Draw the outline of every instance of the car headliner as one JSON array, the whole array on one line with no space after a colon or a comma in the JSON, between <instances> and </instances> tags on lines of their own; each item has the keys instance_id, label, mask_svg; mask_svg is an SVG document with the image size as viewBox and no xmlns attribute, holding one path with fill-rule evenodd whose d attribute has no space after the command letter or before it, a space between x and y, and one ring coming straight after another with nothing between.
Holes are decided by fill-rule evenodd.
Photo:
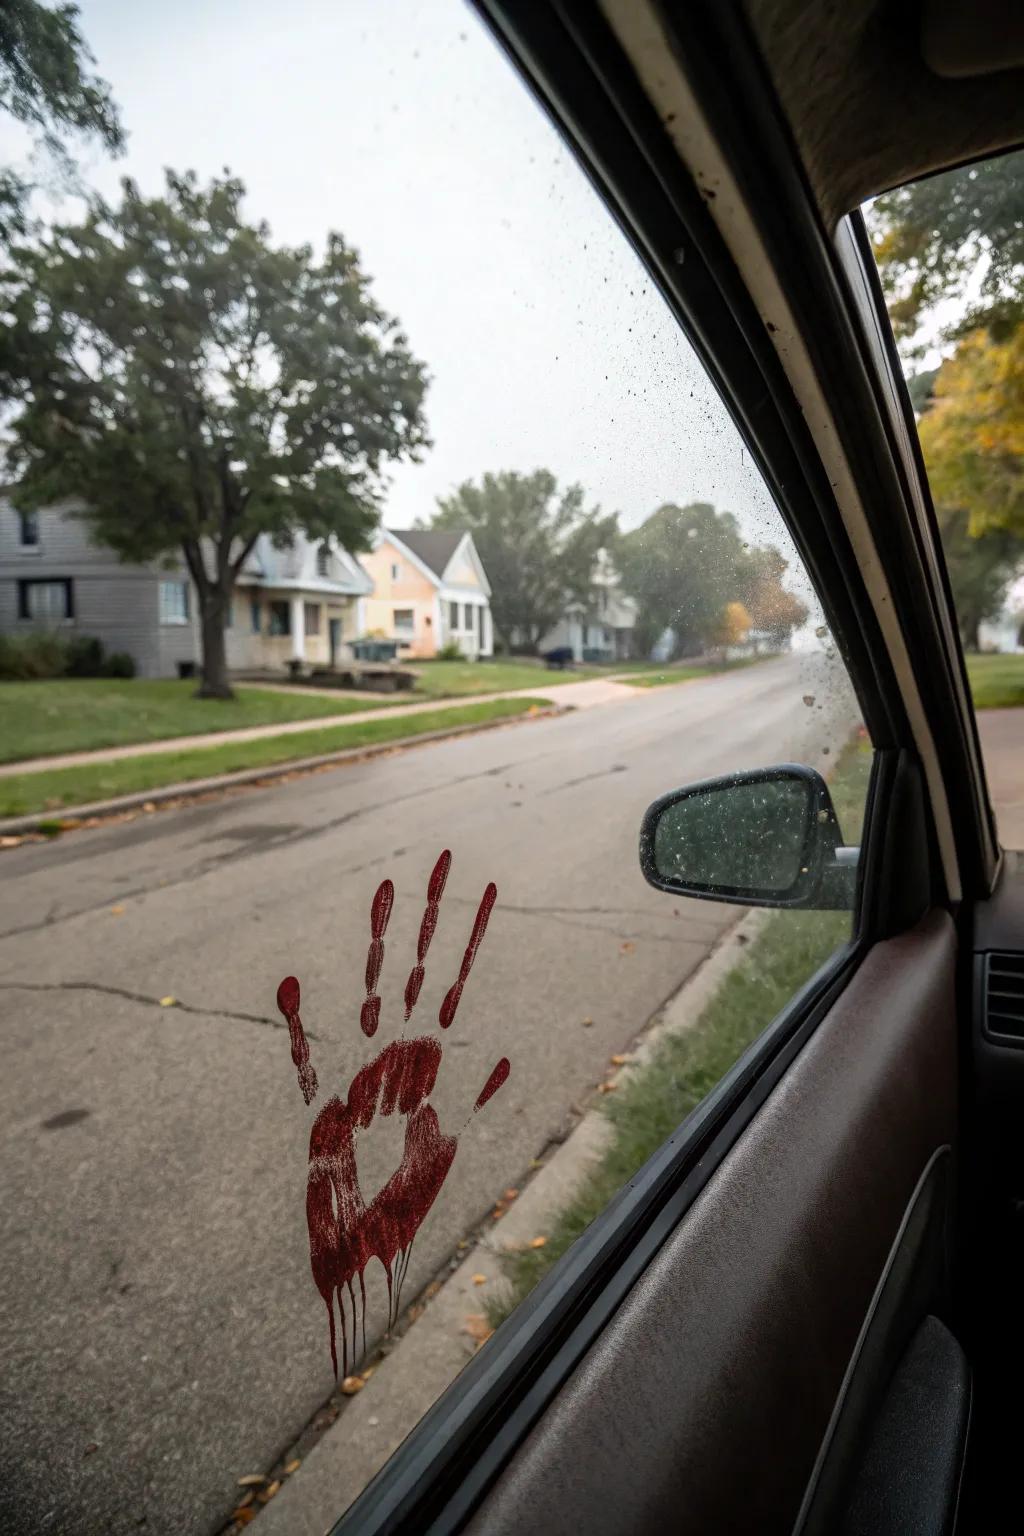
<instances>
[{"instance_id":1,"label":"car headliner","mask_svg":"<svg viewBox=\"0 0 1024 1536\"><path fill-rule=\"evenodd\" d=\"M745 10L797 144L827 228L833 228L841 217L871 196L933 172L1017 146L1024 141L1024 13L998 0L976 0L966 6L956 0L933 0L922 5L865 0L746 0Z\"/></svg>"}]
</instances>

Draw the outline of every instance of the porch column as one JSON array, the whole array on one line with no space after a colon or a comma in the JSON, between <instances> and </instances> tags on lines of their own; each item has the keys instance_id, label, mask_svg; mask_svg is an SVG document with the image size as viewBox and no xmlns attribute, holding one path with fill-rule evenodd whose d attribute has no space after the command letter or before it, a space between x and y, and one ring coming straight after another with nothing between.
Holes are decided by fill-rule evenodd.
<instances>
[{"instance_id":1,"label":"porch column","mask_svg":"<svg viewBox=\"0 0 1024 1536\"><path fill-rule=\"evenodd\" d=\"M291 644L292 658L300 661L305 659L305 626L304 603L301 596L293 596L290 600L290 618Z\"/></svg>"}]
</instances>

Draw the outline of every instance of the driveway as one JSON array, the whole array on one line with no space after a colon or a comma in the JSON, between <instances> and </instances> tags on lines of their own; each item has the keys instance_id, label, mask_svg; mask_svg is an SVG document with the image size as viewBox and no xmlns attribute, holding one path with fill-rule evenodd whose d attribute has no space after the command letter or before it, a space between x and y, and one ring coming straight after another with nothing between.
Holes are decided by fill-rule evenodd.
<instances>
[{"instance_id":1,"label":"driveway","mask_svg":"<svg viewBox=\"0 0 1024 1536\"><path fill-rule=\"evenodd\" d=\"M326 1313L310 1276L304 1203L309 1123L274 996L281 977L296 974L322 1102L402 1028L402 994L415 954L429 871L444 846L454 855L414 1028L432 1034L440 1001L457 974L482 890L496 880L498 900L444 1051L433 1102L445 1130L463 1133L452 1170L416 1240L404 1291L407 1299L443 1267L460 1237L567 1127L573 1109L708 951L732 909L674 900L645 886L635 860L638 823L649 800L687 779L788 758L817 761L846 734L854 709L843 686L822 676L823 660L789 658L688 685L632 691L625 701L409 751L3 855L0 972L7 996L0 1100L6 1143L0 1174L0 1344L5 1364L0 1400L0 1445L5 1463L5 1532L215 1531L231 1510L238 1475L267 1469L332 1390ZM371 896L384 875L397 887L381 977L382 1030L372 1043L360 1031ZM400 1161L402 1122L394 1115L358 1139L359 1178L367 1199ZM510 1058L511 1078L478 1115L473 1101L499 1056ZM368 1269L368 1337L381 1330L386 1304L382 1272Z\"/></svg>"}]
</instances>

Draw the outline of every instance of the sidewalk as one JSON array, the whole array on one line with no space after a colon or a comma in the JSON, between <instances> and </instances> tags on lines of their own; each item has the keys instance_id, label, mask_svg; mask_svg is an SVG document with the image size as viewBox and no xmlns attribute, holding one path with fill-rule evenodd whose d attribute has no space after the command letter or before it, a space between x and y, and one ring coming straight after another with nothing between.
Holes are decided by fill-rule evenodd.
<instances>
[{"instance_id":1,"label":"sidewalk","mask_svg":"<svg viewBox=\"0 0 1024 1536\"><path fill-rule=\"evenodd\" d=\"M505 699L536 698L567 708L585 708L638 695L638 690L613 680L601 678L571 683L471 695L438 698L386 708L376 708L219 732L200 734L12 762L0 766L0 778L31 773L218 746L283 736L382 719L399 717Z\"/></svg>"},{"instance_id":2,"label":"sidewalk","mask_svg":"<svg viewBox=\"0 0 1024 1536\"><path fill-rule=\"evenodd\" d=\"M978 711L978 722L988 787L996 817L999 839L1004 848L1024 850L1024 708L1008 708Z\"/></svg>"}]
</instances>

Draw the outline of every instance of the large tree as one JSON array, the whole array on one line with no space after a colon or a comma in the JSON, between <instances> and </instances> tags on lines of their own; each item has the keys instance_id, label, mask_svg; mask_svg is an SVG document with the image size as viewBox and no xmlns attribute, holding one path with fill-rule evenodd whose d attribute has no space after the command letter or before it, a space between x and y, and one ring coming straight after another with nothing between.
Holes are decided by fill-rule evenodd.
<instances>
[{"instance_id":1,"label":"large tree","mask_svg":"<svg viewBox=\"0 0 1024 1536\"><path fill-rule=\"evenodd\" d=\"M93 59L78 26L79 8L71 3L52 7L33 0L4 0L0 8L0 109L23 124L36 141L37 154L40 149L66 175L74 169L67 143L69 139L96 140L115 155L124 148L124 132L107 84L90 70ZM9 166L0 168L0 242L25 233L28 180Z\"/></svg>"},{"instance_id":2,"label":"large tree","mask_svg":"<svg viewBox=\"0 0 1024 1536\"><path fill-rule=\"evenodd\" d=\"M555 476L545 469L526 474L509 471L484 475L479 484L468 480L439 502L431 527L470 530L492 586L491 603L495 624L506 645L531 652L571 603L589 604L593 595L593 575L599 549L614 547L617 535L617 515L584 508L584 493L579 484L560 490Z\"/></svg>"},{"instance_id":3,"label":"large tree","mask_svg":"<svg viewBox=\"0 0 1024 1536\"><path fill-rule=\"evenodd\" d=\"M151 561L180 551L198 591L203 644L203 694L229 697L223 629L234 582L260 533L285 544L298 530L317 540L333 535L351 550L366 547L377 521L385 463L416 452L426 441L423 410L426 376L395 321L374 302L356 252L332 232L318 258L309 246L274 246L266 226L242 217L243 185L227 175L202 187L194 174L167 173L165 195L147 199L126 179L118 207L93 200L85 220L15 246L0 279L0 388L18 403L8 457L19 482L16 500L26 508L68 497L80 498L97 537L129 561Z\"/></svg>"},{"instance_id":4,"label":"large tree","mask_svg":"<svg viewBox=\"0 0 1024 1536\"><path fill-rule=\"evenodd\" d=\"M970 649L979 646L979 624L999 614L1011 584L1024 563L1024 156L1017 152L964 167L895 190L876 200L869 213L869 224L896 335L909 355L940 338L955 346L940 368L917 373L908 380L935 503L963 644Z\"/></svg>"},{"instance_id":5,"label":"large tree","mask_svg":"<svg viewBox=\"0 0 1024 1536\"><path fill-rule=\"evenodd\" d=\"M720 642L730 605L741 604L752 627L769 632L780 646L807 617L806 607L781 584L787 563L773 546L749 547L742 538L735 517L706 503L696 503L683 507L666 503L620 541L618 559L624 586L640 603L636 636L639 647L647 653L666 630L674 632L676 654L693 655Z\"/></svg>"}]
</instances>

